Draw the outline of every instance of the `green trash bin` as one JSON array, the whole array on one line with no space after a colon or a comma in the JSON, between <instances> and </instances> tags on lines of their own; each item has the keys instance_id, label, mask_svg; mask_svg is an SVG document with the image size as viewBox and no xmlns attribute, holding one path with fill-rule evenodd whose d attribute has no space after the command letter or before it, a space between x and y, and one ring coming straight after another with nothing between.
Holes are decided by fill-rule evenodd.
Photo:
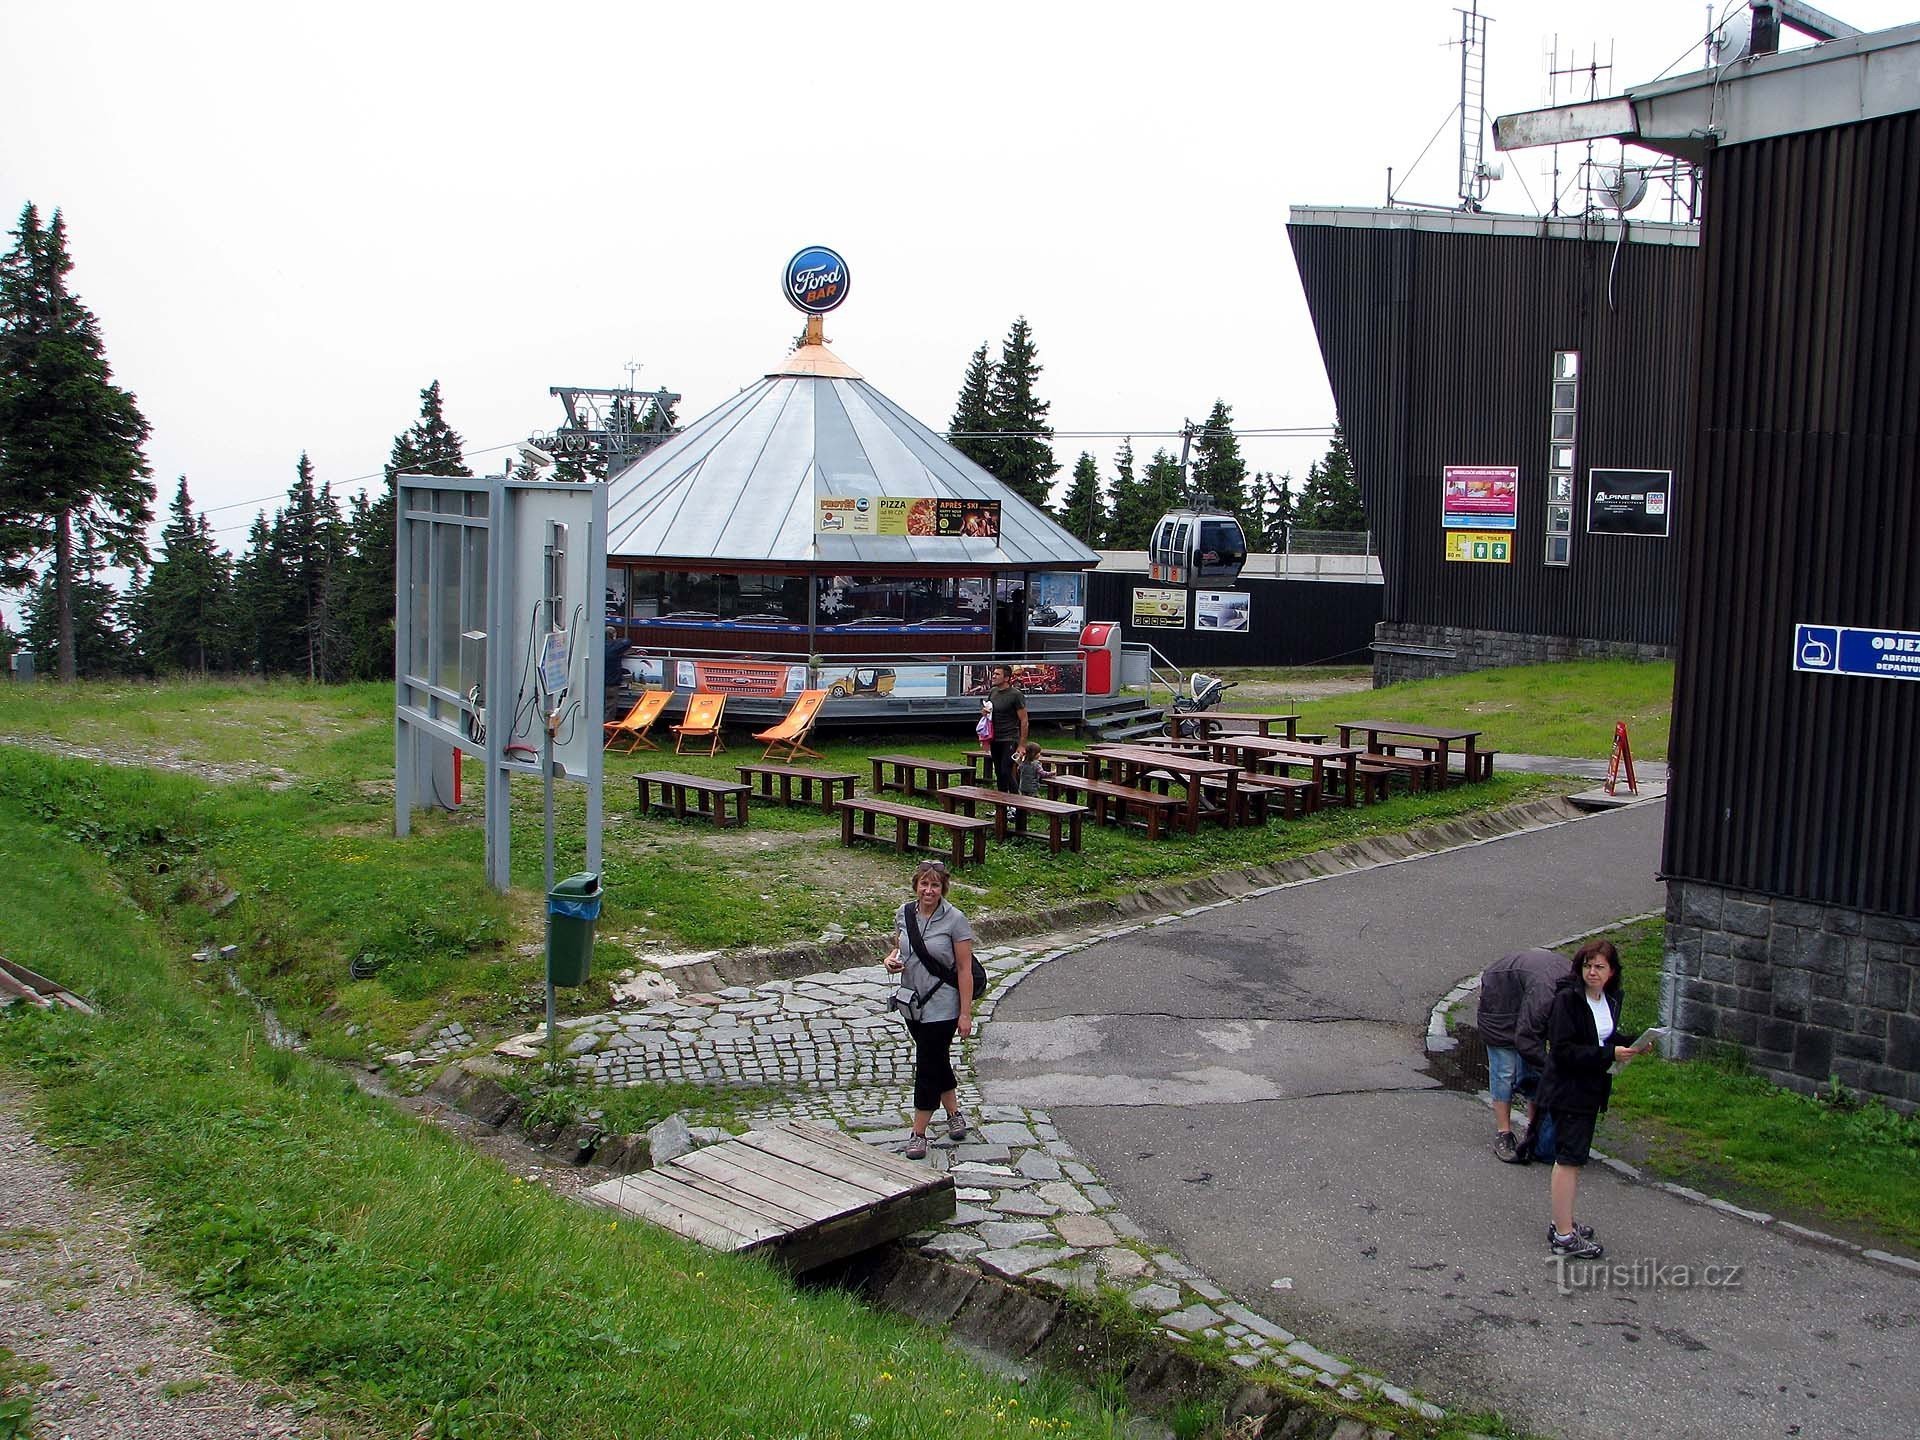
<instances>
[{"instance_id":1,"label":"green trash bin","mask_svg":"<svg viewBox=\"0 0 1920 1440\"><path fill-rule=\"evenodd\" d=\"M566 876L548 894L547 956L548 974L555 987L583 985L588 982L596 923L601 909L600 876L592 871Z\"/></svg>"}]
</instances>

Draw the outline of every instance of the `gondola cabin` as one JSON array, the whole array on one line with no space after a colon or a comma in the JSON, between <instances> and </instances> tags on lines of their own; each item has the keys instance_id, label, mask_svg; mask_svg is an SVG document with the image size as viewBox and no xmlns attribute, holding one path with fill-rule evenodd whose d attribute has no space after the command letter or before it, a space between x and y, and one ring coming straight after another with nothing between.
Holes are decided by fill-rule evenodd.
<instances>
[{"instance_id":1,"label":"gondola cabin","mask_svg":"<svg viewBox=\"0 0 1920 1440\"><path fill-rule=\"evenodd\" d=\"M1230 512L1207 506L1188 506L1166 512L1155 525L1149 548L1150 577L1159 582L1180 585L1215 582L1230 584L1238 579L1247 555L1246 537L1238 520Z\"/></svg>"}]
</instances>

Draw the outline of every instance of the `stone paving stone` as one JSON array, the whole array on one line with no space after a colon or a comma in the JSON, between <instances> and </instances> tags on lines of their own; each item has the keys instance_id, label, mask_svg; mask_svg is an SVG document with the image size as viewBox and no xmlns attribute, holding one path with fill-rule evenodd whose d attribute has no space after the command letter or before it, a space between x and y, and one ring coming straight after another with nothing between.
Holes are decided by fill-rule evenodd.
<instances>
[{"instance_id":1,"label":"stone paving stone","mask_svg":"<svg viewBox=\"0 0 1920 1440\"><path fill-rule=\"evenodd\" d=\"M1054 1239L1054 1233L1048 1225L1037 1221L990 1221L980 1226L980 1234L991 1248L998 1249L1010 1248L1037 1241Z\"/></svg>"},{"instance_id":2,"label":"stone paving stone","mask_svg":"<svg viewBox=\"0 0 1920 1440\"><path fill-rule=\"evenodd\" d=\"M1056 1286L1061 1289L1077 1291L1084 1294L1092 1294L1098 1287L1098 1276L1084 1267L1066 1268L1051 1266L1030 1273L1028 1278Z\"/></svg>"},{"instance_id":3,"label":"stone paving stone","mask_svg":"<svg viewBox=\"0 0 1920 1440\"><path fill-rule=\"evenodd\" d=\"M1117 1280L1133 1279L1145 1275L1150 1267L1146 1258L1133 1251L1117 1247L1100 1250L1095 1258L1105 1273Z\"/></svg>"},{"instance_id":4,"label":"stone paving stone","mask_svg":"<svg viewBox=\"0 0 1920 1440\"><path fill-rule=\"evenodd\" d=\"M993 1200L992 1192L985 1190L966 1187L960 1187L955 1190L956 1200L960 1202L978 1204L989 1203ZM1005 1206L996 1206L995 1209L1005 1210Z\"/></svg>"},{"instance_id":5,"label":"stone paving stone","mask_svg":"<svg viewBox=\"0 0 1920 1440\"><path fill-rule=\"evenodd\" d=\"M1085 1189L1085 1193L1090 1201L1098 1208L1103 1209L1112 1208L1116 1203L1111 1193L1105 1187L1097 1185L1087 1185Z\"/></svg>"},{"instance_id":6,"label":"stone paving stone","mask_svg":"<svg viewBox=\"0 0 1920 1440\"><path fill-rule=\"evenodd\" d=\"M1085 1185L1097 1181L1095 1173L1086 1166L1076 1161L1068 1161L1063 1163L1062 1168L1067 1178L1079 1184Z\"/></svg>"},{"instance_id":7,"label":"stone paving stone","mask_svg":"<svg viewBox=\"0 0 1920 1440\"><path fill-rule=\"evenodd\" d=\"M1260 1357L1242 1352L1232 1354L1228 1357L1231 1363L1244 1369L1249 1369L1261 1364Z\"/></svg>"},{"instance_id":8,"label":"stone paving stone","mask_svg":"<svg viewBox=\"0 0 1920 1440\"><path fill-rule=\"evenodd\" d=\"M1189 1335L1199 1333L1218 1323L1222 1317L1210 1307L1204 1304L1197 1304L1162 1316L1162 1324Z\"/></svg>"},{"instance_id":9,"label":"stone paving stone","mask_svg":"<svg viewBox=\"0 0 1920 1440\"><path fill-rule=\"evenodd\" d=\"M1068 1244L1081 1248L1096 1248L1113 1246L1117 1237L1110 1226L1103 1220L1094 1217L1066 1214L1054 1221L1054 1228Z\"/></svg>"},{"instance_id":10,"label":"stone paving stone","mask_svg":"<svg viewBox=\"0 0 1920 1440\"><path fill-rule=\"evenodd\" d=\"M1024 1246L998 1250L982 1250L975 1255L975 1262L988 1271L1009 1278L1018 1278L1038 1269L1052 1264L1069 1253L1064 1247L1051 1249Z\"/></svg>"},{"instance_id":11,"label":"stone paving stone","mask_svg":"<svg viewBox=\"0 0 1920 1440\"><path fill-rule=\"evenodd\" d=\"M1154 1313L1162 1313L1175 1309L1181 1303L1178 1288L1161 1283L1156 1283L1143 1286L1131 1292L1127 1298L1137 1308Z\"/></svg>"},{"instance_id":12,"label":"stone paving stone","mask_svg":"<svg viewBox=\"0 0 1920 1440\"><path fill-rule=\"evenodd\" d=\"M921 1245L921 1253L931 1255L963 1256L982 1251L986 1243L976 1236L962 1232L954 1231L939 1235Z\"/></svg>"},{"instance_id":13,"label":"stone paving stone","mask_svg":"<svg viewBox=\"0 0 1920 1440\"><path fill-rule=\"evenodd\" d=\"M1035 1195L1016 1190L1003 1192L989 1201L995 1210L1004 1215L1017 1215L1047 1218L1059 1213L1060 1208ZM965 1193L987 1201L995 1192L981 1190Z\"/></svg>"},{"instance_id":14,"label":"stone paving stone","mask_svg":"<svg viewBox=\"0 0 1920 1440\"><path fill-rule=\"evenodd\" d=\"M1319 1372L1337 1379L1347 1376L1353 1370L1349 1364L1319 1350L1303 1340L1296 1340L1285 1347L1285 1353Z\"/></svg>"},{"instance_id":15,"label":"stone paving stone","mask_svg":"<svg viewBox=\"0 0 1920 1440\"><path fill-rule=\"evenodd\" d=\"M1050 1181L1060 1179L1062 1171L1059 1162L1035 1148L1022 1153L1016 1167L1019 1173L1035 1180Z\"/></svg>"},{"instance_id":16,"label":"stone paving stone","mask_svg":"<svg viewBox=\"0 0 1920 1440\"><path fill-rule=\"evenodd\" d=\"M1004 1121L990 1121L980 1127L983 1138L990 1142L1008 1145L1032 1146L1038 1143L1031 1129L1024 1123Z\"/></svg>"},{"instance_id":17,"label":"stone paving stone","mask_svg":"<svg viewBox=\"0 0 1920 1440\"><path fill-rule=\"evenodd\" d=\"M985 1164L1005 1164L1011 1158L1011 1151L1005 1146L976 1143L971 1138L954 1149L956 1162L964 1161Z\"/></svg>"},{"instance_id":18,"label":"stone paving stone","mask_svg":"<svg viewBox=\"0 0 1920 1440\"><path fill-rule=\"evenodd\" d=\"M1187 1282L1189 1287L1207 1301L1218 1303L1226 1299L1225 1293L1201 1278L1195 1277Z\"/></svg>"},{"instance_id":19,"label":"stone paving stone","mask_svg":"<svg viewBox=\"0 0 1920 1440\"><path fill-rule=\"evenodd\" d=\"M1198 1274L1177 1257L1168 1252L1157 1252L1151 1258L1158 1269L1163 1273L1175 1279L1188 1280Z\"/></svg>"},{"instance_id":20,"label":"stone paving stone","mask_svg":"<svg viewBox=\"0 0 1920 1440\"><path fill-rule=\"evenodd\" d=\"M1266 1338L1284 1344L1292 1343L1296 1338L1293 1333L1275 1324L1248 1308L1236 1303L1225 1303L1219 1307L1225 1315L1244 1326L1249 1330Z\"/></svg>"},{"instance_id":21,"label":"stone paving stone","mask_svg":"<svg viewBox=\"0 0 1920 1440\"><path fill-rule=\"evenodd\" d=\"M994 1105L980 1107L980 1116L984 1121L1012 1121L1024 1124L1027 1112L1015 1106Z\"/></svg>"},{"instance_id":22,"label":"stone paving stone","mask_svg":"<svg viewBox=\"0 0 1920 1440\"><path fill-rule=\"evenodd\" d=\"M1065 1211L1078 1214L1090 1214L1095 1207L1092 1202L1075 1187L1063 1181L1040 1185L1036 1193L1042 1199Z\"/></svg>"}]
</instances>

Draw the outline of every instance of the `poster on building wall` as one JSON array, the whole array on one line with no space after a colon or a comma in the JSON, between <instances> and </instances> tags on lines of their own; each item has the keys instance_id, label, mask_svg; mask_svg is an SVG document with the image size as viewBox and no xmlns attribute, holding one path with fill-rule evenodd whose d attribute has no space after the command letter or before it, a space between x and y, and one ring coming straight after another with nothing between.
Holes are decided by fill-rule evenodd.
<instances>
[{"instance_id":1,"label":"poster on building wall","mask_svg":"<svg viewBox=\"0 0 1920 1440\"><path fill-rule=\"evenodd\" d=\"M1083 661L1027 661L1010 663L1013 687L1028 695L1073 695L1082 693L1085 669ZM990 693L992 668L994 664L968 664L960 667L962 694L985 696Z\"/></svg>"},{"instance_id":2,"label":"poster on building wall","mask_svg":"<svg viewBox=\"0 0 1920 1440\"><path fill-rule=\"evenodd\" d=\"M883 666L850 663L820 667L818 687L827 689L831 698L945 698L949 692L949 667L943 664Z\"/></svg>"},{"instance_id":3,"label":"poster on building wall","mask_svg":"<svg viewBox=\"0 0 1920 1440\"><path fill-rule=\"evenodd\" d=\"M1590 469L1588 533L1661 538L1670 537L1672 471L1665 470L1620 469Z\"/></svg>"},{"instance_id":4,"label":"poster on building wall","mask_svg":"<svg viewBox=\"0 0 1920 1440\"><path fill-rule=\"evenodd\" d=\"M1152 628L1185 629L1187 624L1187 596L1185 590L1137 587L1132 590L1132 625L1139 629Z\"/></svg>"},{"instance_id":5,"label":"poster on building wall","mask_svg":"<svg viewBox=\"0 0 1920 1440\"><path fill-rule=\"evenodd\" d=\"M1445 466L1443 477L1443 528L1450 529L1511 530L1516 528L1519 485L1518 466Z\"/></svg>"},{"instance_id":6,"label":"poster on building wall","mask_svg":"<svg viewBox=\"0 0 1920 1440\"><path fill-rule=\"evenodd\" d=\"M972 498L857 496L825 496L816 500L816 534L833 534L945 538L999 538L1001 502Z\"/></svg>"},{"instance_id":7,"label":"poster on building wall","mask_svg":"<svg viewBox=\"0 0 1920 1440\"><path fill-rule=\"evenodd\" d=\"M780 697L796 693L808 687L806 665L761 662L696 660L679 662L678 669L683 688L715 693L763 697Z\"/></svg>"},{"instance_id":8,"label":"poster on building wall","mask_svg":"<svg viewBox=\"0 0 1920 1440\"><path fill-rule=\"evenodd\" d=\"M1451 562L1510 563L1511 537L1501 532L1450 531L1445 534L1445 558Z\"/></svg>"},{"instance_id":9,"label":"poster on building wall","mask_svg":"<svg viewBox=\"0 0 1920 1440\"><path fill-rule=\"evenodd\" d=\"M1228 633L1246 633L1250 631L1250 592L1198 591L1195 596L1194 627L1195 631L1210 631Z\"/></svg>"}]
</instances>

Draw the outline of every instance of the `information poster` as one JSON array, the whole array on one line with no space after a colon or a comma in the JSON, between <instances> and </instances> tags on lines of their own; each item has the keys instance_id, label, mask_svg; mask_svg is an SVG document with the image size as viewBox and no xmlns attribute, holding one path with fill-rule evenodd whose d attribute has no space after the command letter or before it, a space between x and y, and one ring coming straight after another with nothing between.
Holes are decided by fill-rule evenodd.
<instances>
[{"instance_id":1,"label":"information poster","mask_svg":"<svg viewBox=\"0 0 1920 1440\"><path fill-rule=\"evenodd\" d=\"M1001 502L966 498L859 496L825 496L816 500L816 534L829 534L948 538L998 538L1000 532Z\"/></svg>"},{"instance_id":2,"label":"information poster","mask_svg":"<svg viewBox=\"0 0 1920 1440\"><path fill-rule=\"evenodd\" d=\"M1455 562L1510 563L1511 537L1499 532L1450 531L1445 534L1446 560Z\"/></svg>"},{"instance_id":3,"label":"information poster","mask_svg":"<svg viewBox=\"0 0 1920 1440\"><path fill-rule=\"evenodd\" d=\"M1590 471L1588 533L1661 538L1669 537L1673 472L1665 470L1610 469L1595 468Z\"/></svg>"},{"instance_id":4,"label":"information poster","mask_svg":"<svg viewBox=\"0 0 1920 1440\"><path fill-rule=\"evenodd\" d=\"M1132 625L1138 629L1160 628L1185 629L1187 624L1187 595L1184 590L1136 587L1132 593Z\"/></svg>"},{"instance_id":5,"label":"information poster","mask_svg":"<svg viewBox=\"0 0 1920 1440\"><path fill-rule=\"evenodd\" d=\"M1250 592L1238 592L1198 591L1195 596L1194 627L1196 631L1246 633L1250 631Z\"/></svg>"},{"instance_id":6,"label":"information poster","mask_svg":"<svg viewBox=\"0 0 1920 1440\"><path fill-rule=\"evenodd\" d=\"M1446 466L1443 477L1443 527L1447 529L1512 530L1516 528L1520 469L1514 466Z\"/></svg>"},{"instance_id":7,"label":"information poster","mask_svg":"<svg viewBox=\"0 0 1920 1440\"><path fill-rule=\"evenodd\" d=\"M763 662L737 661L729 662L697 660L679 662L679 676L682 688L717 693L766 697L779 697L797 693L807 686L807 666Z\"/></svg>"}]
</instances>

